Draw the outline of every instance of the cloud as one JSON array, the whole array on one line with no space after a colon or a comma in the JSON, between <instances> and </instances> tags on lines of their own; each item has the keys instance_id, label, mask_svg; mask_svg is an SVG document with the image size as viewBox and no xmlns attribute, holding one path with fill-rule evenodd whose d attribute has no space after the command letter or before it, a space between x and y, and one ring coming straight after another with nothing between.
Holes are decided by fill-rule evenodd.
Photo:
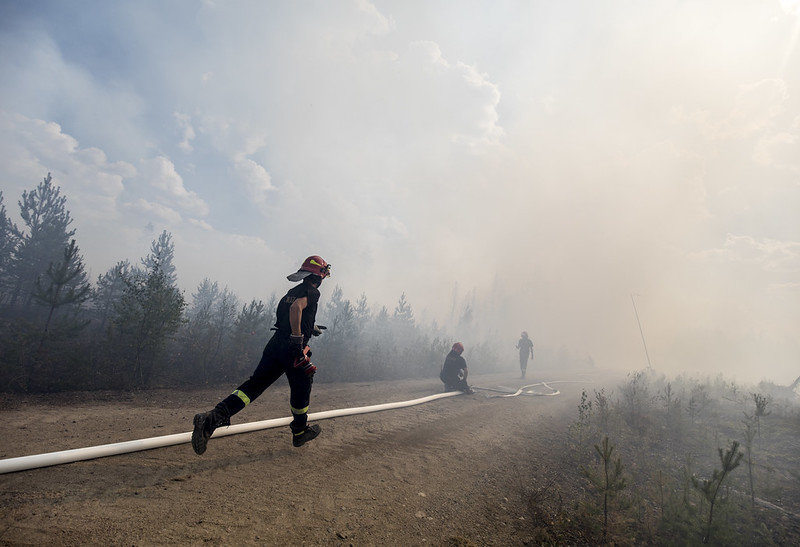
<instances>
[{"instance_id":1,"label":"cloud","mask_svg":"<svg viewBox=\"0 0 800 547\"><path fill-rule=\"evenodd\" d=\"M753 159L757 162L765 166L769 166L779 169L784 169L794 173L800 173L800 134L786 131L763 136L756 145L753 155Z\"/></svg>"},{"instance_id":2,"label":"cloud","mask_svg":"<svg viewBox=\"0 0 800 547\"><path fill-rule=\"evenodd\" d=\"M370 21L369 27L372 33L379 35L385 34L391 31L394 27L394 21L379 11L374 4L368 0L356 0L355 2L357 9L368 17Z\"/></svg>"},{"instance_id":3,"label":"cloud","mask_svg":"<svg viewBox=\"0 0 800 547\"><path fill-rule=\"evenodd\" d=\"M392 216L390 217L377 216L376 219L379 230L391 238L406 238L409 234L409 230L407 226L398 219Z\"/></svg>"},{"instance_id":4,"label":"cloud","mask_svg":"<svg viewBox=\"0 0 800 547\"><path fill-rule=\"evenodd\" d=\"M786 82L781 79L765 79L753 83L741 84L736 91L730 110L726 112L716 112L710 109L687 111L683 105L676 105L672 107L670 115L673 122L695 126L701 135L710 140L743 139L763 133L781 122L781 115L786 113L787 103L789 96Z\"/></svg>"},{"instance_id":5,"label":"cloud","mask_svg":"<svg viewBox=\"0 0 800 547\"><path fill-rule=\"evenodd\" d=\"M183 179L177 172L173 163L167 158L162 156L140 160L139 180L145 182L154 188L161 191L161 195L187 211L205 217L209 212L209 208L205 201L200 198L196 192L188 190L184 185Z\"/></svg>"},{"instance_id":6,"label":"cloud","mask_svg":"<svg viewBox=\"0 0 800 547\"><path fill-rule=\"evenodd\" d=\"M787 13L796 15L800 15L800 1L796 0L778 0L783 10Z\"/></svg>"},{"instance_id":7,"label":"cloud","mask_svg":"<svg viewBox=\"0 0 800 547\"><path fill-rule=\"evenodd\" d=\"M139 198L125 204L125 206L136 212L148 215L152 215L165 222L171 225L178 225L182 220L180 213L174 209L160 203L148 201L142 198Z\"/></svg>"},{"instance_id":8,"label":"cloud","mask_svg":"<svg viewBox=\"0 0 800 547\"><path fill-rule=\"evenodd\" d=\"M105 153L97 148L82 148L74 137L64 133L58 124L30 118L0 110L0 161L7 199L35 186L50 171L55 182L68 197L68 207L79 224L114 221L117 217L117 203L124 189L124 180L137 174L135 167L128 162L110 162Z\"/></svg>"},{"instance_id":9,"label":"cloud","mask_svg":"<svg viewBox=\"0 0 800 547\"><path fill-rule=\"evenodd\" d=\"M191 123L191 118L187 115L175 111L174 116L183 133L183 138L178 147L185 152L191 152L193 149L191 142L196 136L195 131Z\"/></svg>"},{"instance_id":10,"label":"cloud","mask_svg":"<svg viewBox=\"0 0 800 547\"><path fill-rule=\"evenodd\" d=\"M800 242L794 241L782 241L766 238L758 240L750 236L727 234L724 245L720 248L712 249L696 253L699 257L719 259L728 262L754 265L768 272L800 275Z\"/></svg>"},{"instance_id":11,"label":"cloud","mask_svg":"<svg viewBox=\"0 0 800 547\"><path fill-rule=\"evenodd\" d=\"M82 250L88 258L88 266L111 263L120 258L120 250L126 245L141 245L141 226L153 221L164 229L179 230L185 214L205 216L209 213L209 206L193 192L186 189L172 162L164 156L138 160L139 169L126 161L110 161L104 151L94 147L83 148L76 138L64 132L58 124L0 110L0 176L4 182L4 195L8 203L14 203L24 191L32 189L49 172L67 200L67 208L71 213ZM11 216L18 217L16 207L7 207ZM194 220L201 226L211 227L204 222Z\"/></svg>"},{"instance_id":12,"label":"cloud","mask_svg":"<svg viewBox=\"0 0 800 547\"><path fill-rule=\"evenodd\" d=\"M786 291L788 290L796 292L800 291L800 282L790 282L786 283L779 283L770 285L769 289L780 292Z\"/></svg>"},{"instance_id":13,"label":"cloud","mask_svg":"<svg viewBox=\"0 0 800 547\"><path fill-rule=\"evenodd\" d=\"M498 124L499 117L497 111L497 107L500 102L501 96L498 86L489 80L488 75L479 73L475 67L459 62L457 66L467 84L476 90L483 99L483 106L477 110L482 113L477 119L477 125L482 130L483 138L479 140L481 144L492 143L496 143L504 134L503 130Z\"/></svg>"},{"instance_id":14,"label":"cloud","mask_svg":"<svg viewBox=\"0 0 800 547\"><path fill-rule=\"evenodd\" d=\"M202 220L191 218L187 220L189 223L202 229L209 232L214 230L212 226L208 223Z\"/></svg>"},{"instance_id":15,"label":"cloud","mask_svg":"<svg viewBox=\"0 0 800 547\"><path fill-rule=\"evenodd\" d=\"M235 162L236 171L242 179L248 194L256 203L262 203L266 201L268 192L275 189L272 184L270 175L263 166L248 158L240 157Z\"/></svg>"},{"instance_id":16,"label":"cloud","mask_svg":"<svg viewBox=\"0 0 800 547\"><path fill-rule=\"evenodd\" d=\"M0 86L0 103L6 109L36 119L50 120L56 118L69 121L71 134L80 134L83 143L106 150L113 150L115 154L135 150L142 153L147 146L146 139L137 123L145 107L141 98L132 87L118 80L104 80L79 62L65 58L59 44L35 24L18 26L11 31L0 33L0 71L3 75L4 84Z\"/></svg>"},{"instance_id":17,"label":"cloud","mask_svg":"<svg viewBox=\"0 0 800 547\"><path fill-rule=\"evenodd\" d=\"M787 84L781 79L766 79L755 83L740 86L740 90L736 97L735 104L726 123L731 134L741 137L765 130L784 110L788 96Z\"/></svg>"},{"instance_id":18,"label":"cloud","mask_svg":"<svg viewBox=\"0 0 800 547\"><path fill-rule=\"evenodd\" d=\"M415 90L404 97L398 97L398 102L412 112L418 120L429 120L430 125L426 124L426 129L430 128L434 136L440 131L454 142L472 145L496 143L504 133L498 122L497 107L501 98L498 86L490 81L489 77L473 66L462 61L452 63L446 59L438 44L432 41L416 41L410 43L406 55L398 61L405 71L399 89Z\"/></svg>"}]
</instances>

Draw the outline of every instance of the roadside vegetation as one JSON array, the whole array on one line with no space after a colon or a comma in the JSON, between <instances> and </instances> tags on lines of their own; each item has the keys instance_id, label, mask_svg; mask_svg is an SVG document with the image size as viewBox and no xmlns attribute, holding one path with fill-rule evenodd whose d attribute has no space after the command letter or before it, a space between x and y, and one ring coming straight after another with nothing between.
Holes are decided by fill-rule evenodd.
<instances>
[{"instance_id":1,"label":"roadside vegetation","mask_svg":"<svg viewBox=\"0 0 800 547\"><path fill-rule=\"evenodd\" d=\"M579 544L742 545L786 545L800 542L800 399L792 390L766 382L747 388L720 376L709 380L684 376L670 378L647 371L629 373L627 380L618 386L584 390L563 449L568 461L565 468L577 470L560 485L552 484L529 493L529 504L537 541L546 544Z\"/></svg>"}]
</instances>

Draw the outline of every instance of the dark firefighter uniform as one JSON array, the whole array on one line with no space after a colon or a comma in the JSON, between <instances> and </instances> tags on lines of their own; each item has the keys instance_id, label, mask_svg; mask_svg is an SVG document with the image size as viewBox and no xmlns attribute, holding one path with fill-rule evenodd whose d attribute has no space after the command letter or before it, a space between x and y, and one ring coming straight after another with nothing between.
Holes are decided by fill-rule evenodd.
<instances>
[{"instance_id":1,"label":"dark firefighter uniform","mask_svg":"<svg viewBox=\"0 0 800 547\"><path fill-rule=\"evenodd\" d=\"M301 325L304 345L308 343L313 331L320 293L318 289L302 282L288 291L278 304L276 315L275 332L265 347L260 362L253 374L222 402L231 416L240 411L259 396L285 372L290 386L290 403L293 420L290 426L294 434L305 429L313 379L313 375L307 375L303 369L294 367L295 355L289 343L291 328L289 322L289 308L296 299L307 297L308 305L302 312Z\"/></svg>"},{"instance_id":2,"label":"dark firefighter uniform","mask_svg":"<svg viewBox=\"0 0 800 547\"><path fill-rule=\"evenodd\" d=\"M302 281L287 292L277 306L274 333L266 345L258 366L250 377L210 411L195 415L192 437L192 447L197 454L204 454L207 443L216 428L230 425L230 417L239 412L258 397L282 375L286 374L290 389L290 405L293 418L290 426L293 436L293 445L299 447L319 434L321 428L317 425L307 426L307 416L315 367L311 364L307 347L310 337L321 332L315 325L316 314L320 295L318 288L324 279L330 275L330 266L320 257L315 255L307 258L299 270L287 277L291 282Z\"/></svg>"},{"instance_id":3,"label":"dark firefighter uniform","mask_svg":"<svg viewBox=\"0 0 800 547\"><path fill-rule=\"evenodd\" d=\"M525 378L527 367L528 359L533 356L533 343L528 336L526 332L523 332L520 339L517 344L517 347L519 351L519 358L521 374L521 378Z\"/></svg>"},{"instance_id":4,"label":"dark firefighter uniform","mask_svg":"<svg viewBox=\"0 0 800 547\"><path fill-rule=\"evenodd\" d=\"M467 365L465 359L454 349L448 353L440 373L440 378L445 385L445 391L467 391L470 389L467 383Z\"/></svg>"}]
</instances>

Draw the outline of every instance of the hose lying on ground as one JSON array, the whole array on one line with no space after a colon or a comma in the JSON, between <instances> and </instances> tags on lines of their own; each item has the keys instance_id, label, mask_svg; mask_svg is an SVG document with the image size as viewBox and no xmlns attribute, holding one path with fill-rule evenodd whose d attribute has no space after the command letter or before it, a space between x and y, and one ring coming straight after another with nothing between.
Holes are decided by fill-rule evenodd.
<instances>
[{"instance_id":1,"label":"hose lying on ground","mask_svg":"<svg viewBox=\"0 0 800 547\"><path fill-rule=\"evenodd\" d=\"M6 459L0 460L0 474L56 465L157 448L191 442L191 432L182 433L109 444ZM463 394L459 391L442 393L411 400L360 407L331 410L308 414L308 421L316 421L336 417L368 413L412 406L444 398ZM213 438L289 425L293 417L280 418L239 424L219 428L213 433Z\"/></svg>"},{"instance_id":2,"label":"hose lying on ground","mask_svg":"<svg viewBox=\"0 0 800 547\"><path fill-rule=\"evenodd\" d=\"M491 397L515 397L522 394L526 395L541 396L553 396L560 395L560 391L550 386L549 384L562 383L583 383L579 381L560 380L562 381L557 381L541 382L523 386L514 391L513 388L497 389L472 386L475 390L489 391L503 393L503 395L496 395ZM539 391L535 391L528 389L537 386L543 386L551 391L548 393L544 393ZM502 388L505 386L497 386Z\"/></svg>"},{"instance_id":3,"label":"hose lying on ground","mask_svg":"<svg viewBox=\"0 0 800 547\"><path fill-rule=\"evenodd\" d=\"M191 441L191 432L188 432L122 442L5 459L0 460L0 474L8 473L116 455L187 443ZM360 407L331 410L308 414L308 421L315 421L337 417L375 412L418 405L435 400L463 394L459 391L452 391L411 400ZM217 429L213 434L214 438L289 425L293 417L280 418L233 425ZM494 397L513 397L521 394L532 395L559 395L559 391L552 388L544 382L522 386L514 393L488 388L475 387L475 389L490 391L498 391L505 394ZM541 384L552 391L551 393L538 393L527 389Z\"/></svg>"}]
</instances>

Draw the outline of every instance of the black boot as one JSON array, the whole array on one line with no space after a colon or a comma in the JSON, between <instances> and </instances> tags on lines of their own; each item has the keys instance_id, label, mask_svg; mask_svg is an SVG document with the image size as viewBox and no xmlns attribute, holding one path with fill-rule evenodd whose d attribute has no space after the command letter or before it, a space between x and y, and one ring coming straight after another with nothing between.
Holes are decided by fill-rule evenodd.
<instances>
[{"instance_id":1,"label":"black boot","mask_svg":"<svg viewBox=\"0 0 800 547\"><path fill-rule=\"evenodd\" d=\"M321 430L320 426L315 424L315 425L305 427L305 429L299 432L293 432L293 437L292 441L295 448L301 446L307 442L312 440L318 436Z\"/></svg>"},{"instance_id":2,"label":"black boot","mask_svg":"<svg viewBox=\"0 0 800 547\"><path fill-rule=\"evenodd\" d=\"M203 454L206 449L208 441L217 427L226 426L230 426L230 415L227 409L218 405L218 406L208 412L196 414L193 421L194 427L191 440L193 449L199 455Z\"/></svg>"}]
</instances>

